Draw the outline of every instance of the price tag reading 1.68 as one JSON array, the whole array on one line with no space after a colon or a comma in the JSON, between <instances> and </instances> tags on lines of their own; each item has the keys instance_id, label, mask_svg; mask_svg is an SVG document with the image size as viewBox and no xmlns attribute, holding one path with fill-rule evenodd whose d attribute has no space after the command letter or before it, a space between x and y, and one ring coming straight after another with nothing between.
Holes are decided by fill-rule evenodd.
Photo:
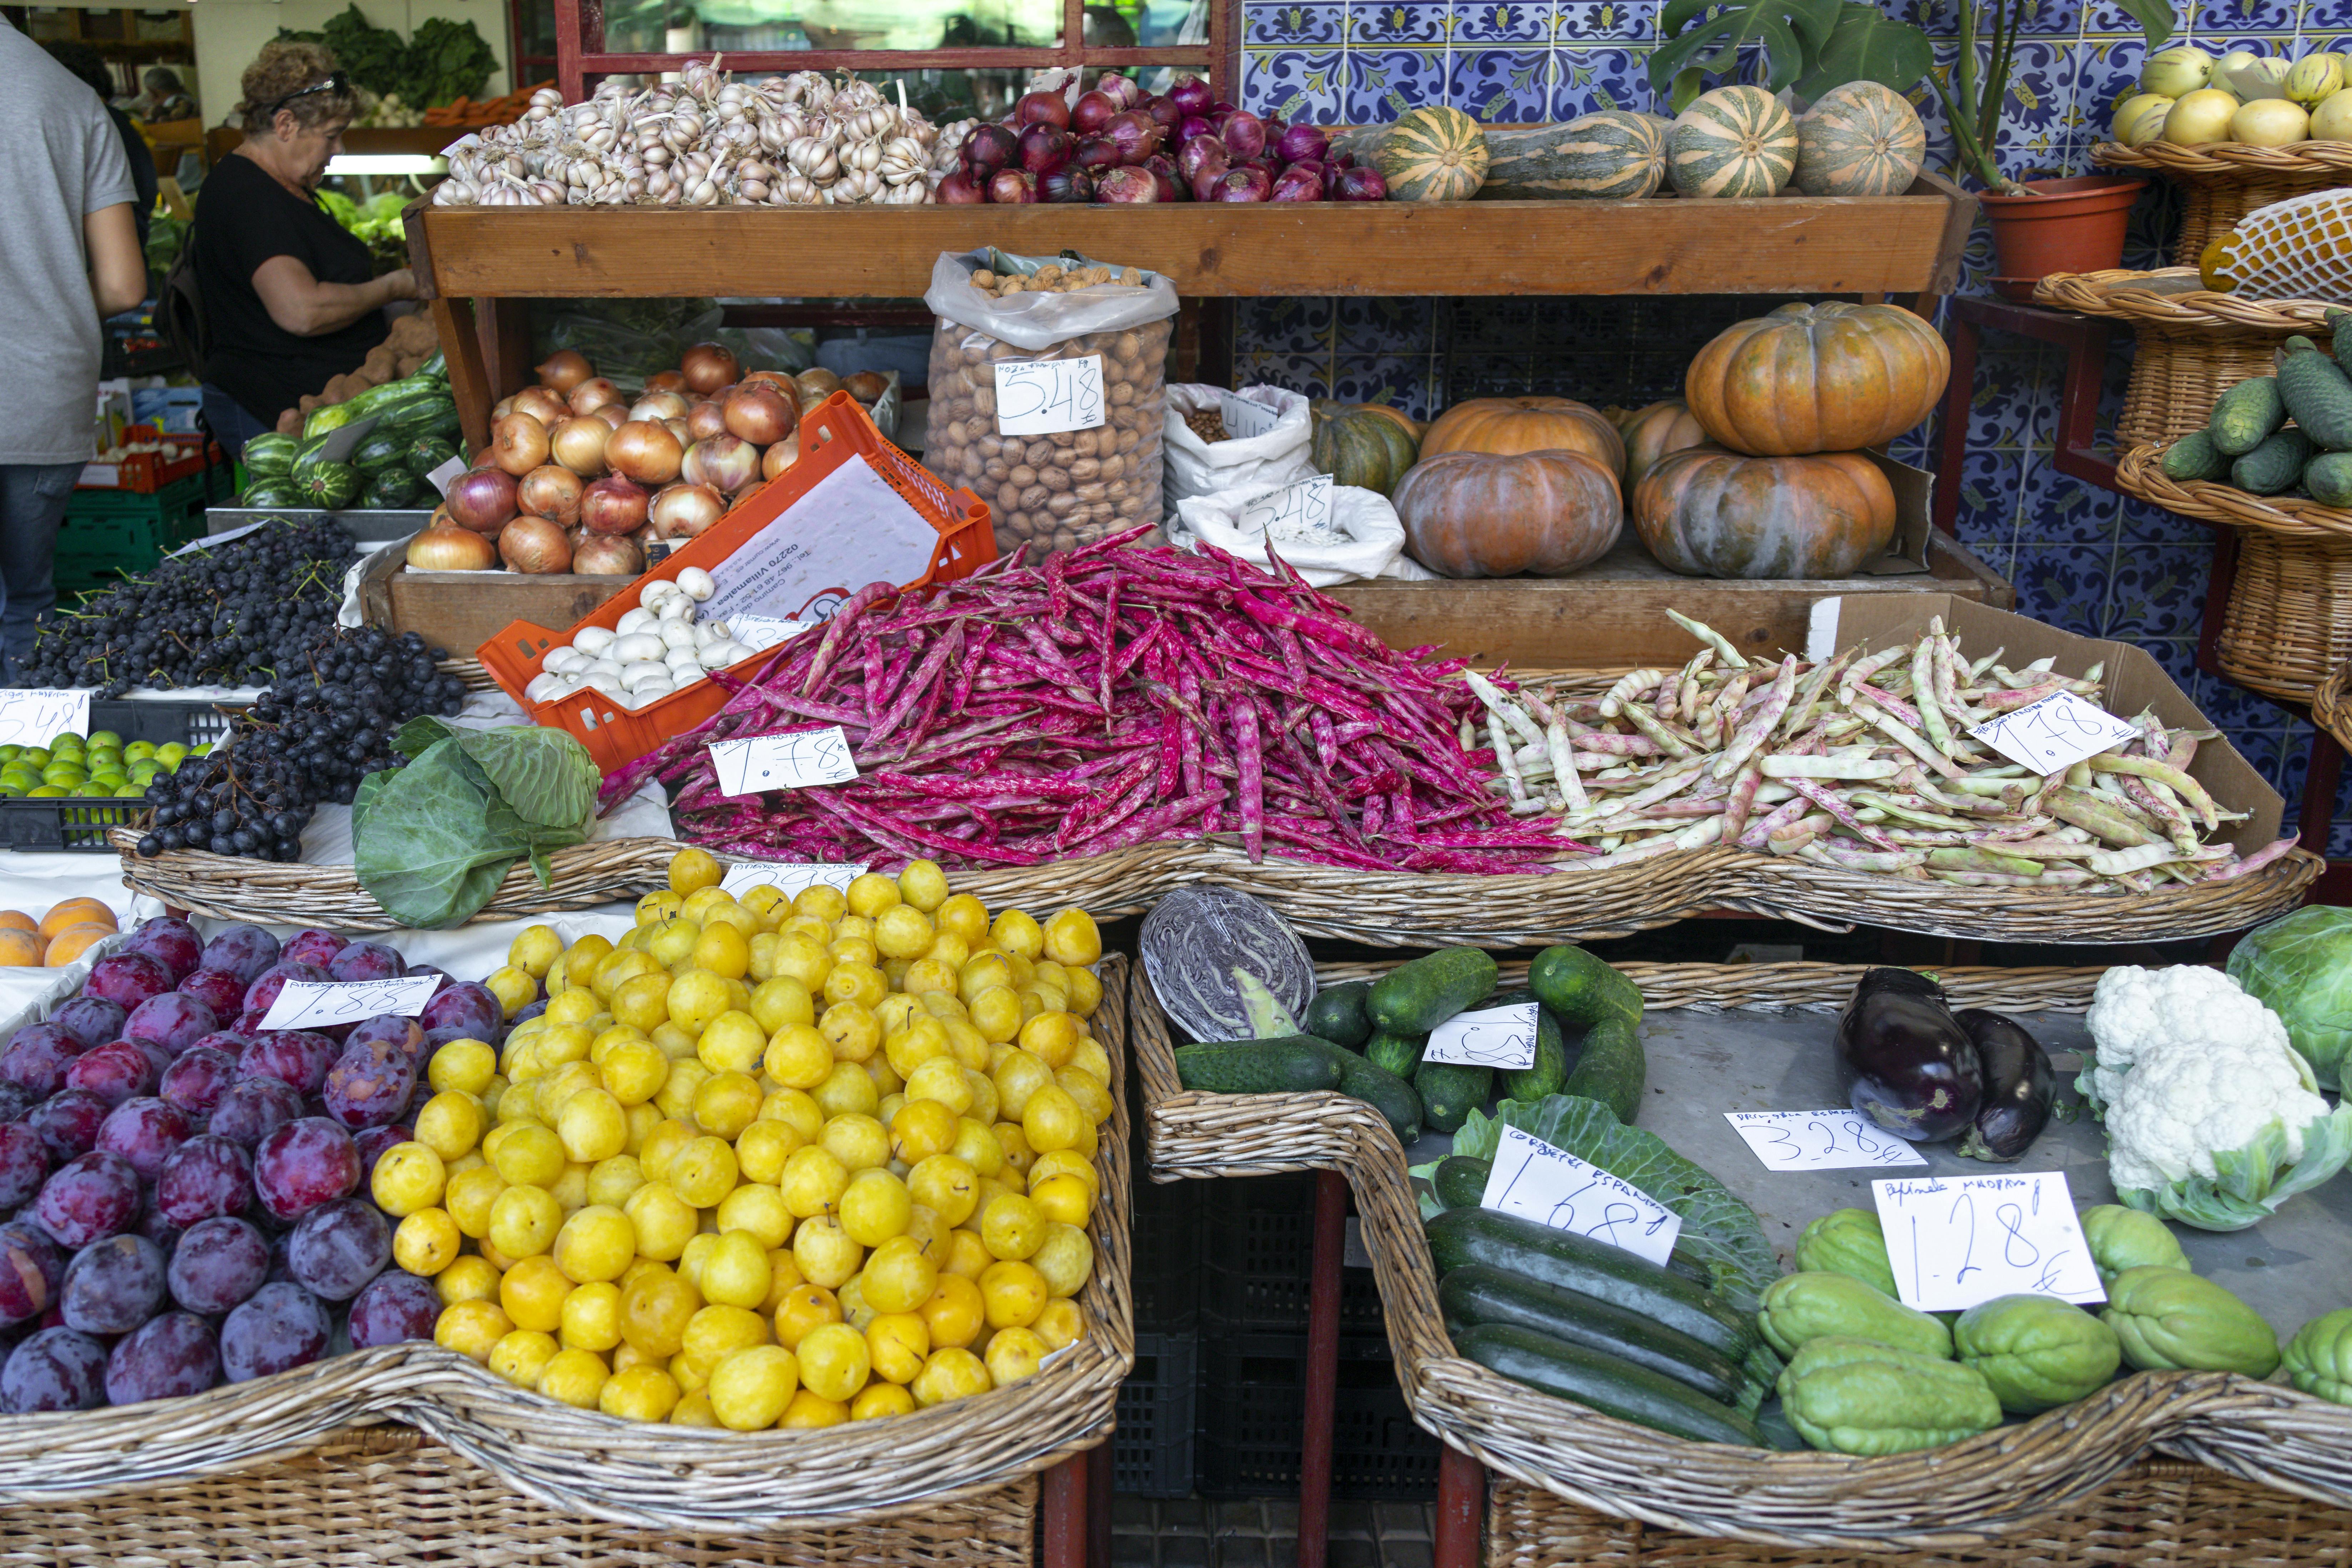
<instances>
[{"instance_id":1,"label":"price tag reading 1.68","mask_svg":"<svg viewBox=\"0 0 2352 1568\"><path fill-rule=\"evenodd\" d=\"M2138 730L2071 692L2060 691L1968 731L2013 761L2043 774L2058 772L2087 758L2137 739Z\"/></svg>"},{"instance_id":2,"label":"price tag reading 1.68","mask_svg":"<svg viewBox=\"0 0 2352 1568\"><path fill-rule=\"evenodd\" d=\"M62 732L84 733L88 731L91 692L88 689L17 689L0 690L0 744L43 747Z\"/></svg>"},{"instance_id":3,"label":"price tag reading 1.68","mask_svg":"<svg viewBox=\"0 0 2352 1568\"><path fill-rule=\"evenodd\" d=\"M713 742L708 746L722 795L740 796L765 791L846 783L859 776L844 730L837 725L820 729Z\"/></svg>"},{"instance_id":4,"label":"price tag reading 1.68","mask_svg":"<svg viewBox=\"0 0 2352 1568\"><path fill-rule=\"evenodd\" d=\"M1670 1255L1681 1226L1681 1218L1639 1188L1507 1123L1504 1127L1480 1205L1612 1245L1664 1266Z\"/></svg>"},{"instance_id":5,"label":"price tag reading 1.68","mask_svg":"<svg viewBox=\"0 0 2352 1568\"><path fill-rule=\"evenodd\" d=\"M341 983L287 982L259 1026L268 1031L316 1028L359 1023L382 1016L415 1016L422 1013L440 983L440 976L429 974L377 981Z\"/></svg>"},{"instance_id":6,"label":"price tag reading 1.68","mask_svg":"<svg viewBox=\"0 0 2352 1568\"><path fill-rule=\"evenodd\" d=\"M997 363L994 366L998 428L1001 435L1044 435L1095 428L1107 423L1102 355L1095 354L1076 359Z\"/></svg>"}]
</instances>

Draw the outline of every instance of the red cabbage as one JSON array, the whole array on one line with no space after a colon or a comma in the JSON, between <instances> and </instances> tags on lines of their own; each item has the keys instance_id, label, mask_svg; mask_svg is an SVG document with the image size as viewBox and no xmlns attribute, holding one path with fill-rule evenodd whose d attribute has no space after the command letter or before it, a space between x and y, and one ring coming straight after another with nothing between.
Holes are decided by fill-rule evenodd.
<instances>
[{"instance_id":1,"label":"red cabbage","mask_svg":"<svg viewBox=\"0 0 2352 1568\"><path fill-rule=\"evenodd\" d=\"M1292 927L1268 906L1241 890L1215 885L1184 887L1167 895L1146 915L1139 933L1138 954L1157 999L1173 1022L1200 1041L1247 1039L1257 1037L1237 975L1250 975L1296 1020L1303 1018L1315 995L1315 977L1306 945Z\"/></svg>"}]
</instances>

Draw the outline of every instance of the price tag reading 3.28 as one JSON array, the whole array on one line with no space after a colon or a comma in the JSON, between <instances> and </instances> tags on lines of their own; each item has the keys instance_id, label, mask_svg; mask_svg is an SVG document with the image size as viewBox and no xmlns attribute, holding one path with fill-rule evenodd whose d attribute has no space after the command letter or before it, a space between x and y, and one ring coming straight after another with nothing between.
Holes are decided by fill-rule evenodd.
<instances>
[{"instance_id":1,"label":"price tag reading 3.28","mask_svg":"<svg viewBox=\"0 0 2352 1568\"><path fill-rule=\"evenodd\" d=\"M1099 353L1075 359L996 363L994 368L998 431L1004 436L1046 435L1095 428L1107 423L1103 359Z\"/></svg>"},{"instance_id":2,"label":"price tag reading 3.28","mask_svg":"<svg viewBox=\"0 0 2352 1568\"><path fill-rule=\"evenodd\" d=\"M2139 738L2137 729L2071 692L2060 691L1968 731L2013 761L2044 775L2071 767L2074 763Z\"/></svg>"},{"instance_id":3,"label":"price tag reading 3.28","mask_svg":"<svg viewBox=\"0 0 2352 1568\"><path fill-rule=\"evenodd\" d=\"M843 728L837 725L820 729L713 742L708 746L722 795L739 796L767 791L846 783L859 776Z\"/></svg>"},{"instance_id":4,"label":"price tag reading 3.28","mask_svg":"<svg viewBox=\"0 0 2352 1568\"><path fill-rule=\"evenodd\" d=\"M288 981L259 1025L266 1031L311 1029L359 1023L381 1016L415 1016L421 1014L441 983L439 975L429 974L373 981L340 983Z\"/></svg>"},{"instance_id":5,"label":"price tag reading 3.28","mask_svg":"<svg viewBox=\"0 0 2352 1568\"><path fill-rule=\"evenodd\" d=\"M1907 1141L1874 1126L1853 1110L1726 1112L1726 1118L1766 1168L1777 1171L1925 1165L1927 1161Z\"/></svg>"}]
</instances>

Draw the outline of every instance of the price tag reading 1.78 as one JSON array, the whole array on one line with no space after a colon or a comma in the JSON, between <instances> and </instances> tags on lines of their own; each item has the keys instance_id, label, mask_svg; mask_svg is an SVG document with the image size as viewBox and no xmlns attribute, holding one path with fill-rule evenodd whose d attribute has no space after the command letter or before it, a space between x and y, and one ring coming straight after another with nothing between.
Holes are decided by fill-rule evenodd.
<instances>
[{"instance_id":1,"label":"price tag reading 1.78","mask_svg":"<svg viewBox=\"0 0 2352 1568\"><path fill-rule=\"evenodd\" d=\"M708 746L722 795L740 796L766 791L847 783L858 775L843 727L838 726L714 742Z\"/></svg>"},{"instance_id":2,"label":"price tag reading 1.78","mask_svg":"<svg viewBox=\"0 0 2352 1568\"><path fill-rule=\"evenodd\" d=\"M2069 691L2060 691L1968 731L2014 762L2046 775L2138 738L2137 729Z\"/></svg>"},{"instance_id":3,"label":"price tag reading 1.78","mask_svg":"<svg viewBox=\"0 0 2352 1568\"><path fill-rule=\"evenodd\" d=\"M998 363L994 365L998 430L1002 436L1045 435L1094 428L1107 423L1102 355L1095 354L1075 359Z\"/></svg>"}]
</instances>

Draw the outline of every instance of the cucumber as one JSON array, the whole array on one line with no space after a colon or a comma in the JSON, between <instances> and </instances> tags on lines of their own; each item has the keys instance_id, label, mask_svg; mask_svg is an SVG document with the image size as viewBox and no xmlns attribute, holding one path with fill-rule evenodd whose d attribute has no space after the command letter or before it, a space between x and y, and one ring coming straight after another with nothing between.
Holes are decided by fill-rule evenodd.
<instances>
[{"instance_id":1,"label":"cucumber","mask_svg":"<svg viewBox=\"0 0 2352 1568\"><path fill-rule=\"evenodd\" d=\"M1410 1078L1414 1074L1426 1044L1426 1035L1395 1035L1383 1030L1372 1034L1363 1048L1365 1059L1401 1078Z\"/></svg>"},{"instance_id":2,"label":"cucumber","mask_svg":"<svg viewBox=\"0 0 2352 1568\"><path fill-rule=\"evenodd\" d=\"M1475 1265L1445 1274L1439 1286L1439 1302L1448 1320L1471 1325L1511 1324L1620 1358L1676 1380L1725 1405L1754 1409L1764 1392L1737 1363L1696 1340L1618 1307L1490 1266Z\"/></svg>"},{"instance_id":3,"label":"cucumber","mask_svg":"<svg viewBox=\"0 0 2352 1568\"><path fill-rule=\"evenodd\" d=\"M2165 451L2160 463L2161 469L2166 476L2177 480L2212 480L2225 478L2231 463L2214 446L2210 431L2200 429L2181 437Z\"/></svg>"},{"instance_id":4,"label":"cucumber","mask_svg":"<svg viewBox=\"0 0 2352 1568\"><path fill-rule=\"evenodd\" d=\"M1765 1447L1764 1437L1752 1421L1683 1383L1624 1359L1514 1325L1486 1324L1471 1327L1455 1339L1456 1352L1502 1375L1615 1417L1696 1441Z\"/></svg>"},{"instance_id":5,"label":"cucumber","mask_svg":"<svg viewBox=\"0 0 2352 1568\"><path fill-rule=\"evenodd\" d=\"M2304 487L2314 500L2330 507L2352 507L2352 453L2326 452L2314 457L2306 466L2303 477Z\"/></svg>"},{"instance_id":6,"label":"cucumber","mask_svg":"<svg viewBox=\"0 0 2352 1568\"><path fill-rule=\"evenodd\" d=\"M2274 376L2249 378L2227 389L2217 398L2210 414L2208 429L2217 452L2233 458L2251 452L2281 427L2287 415Z\"/></svg>"},{"instance_id":7,"label":"cucumber","mask_svg":"<svg viewBox=\"0 0 2352 1568\"><path fill-rule=\"evenodd\" d=\"M1402 1143L1410 1145L1420 1137L1423 1105L1418 1094L1411 1083L1364 1058L1343 1051L1339 1091L1370 1103L1383 1115Z\"/></svg>"},{"instance_id":8,"label":"cucumber","mask_svg":"<svg viewBox=\"0 0 2352 1568\"><path fill-rule=\"evenodd\" d=\"M2296 485L2314 450L2312 439L2301 429L2290 426L2272 435L2252 451L2237 458L2231 469L2231 481L2236 488L2256 495L2277 494Z\"/></svg>"},{"instance_id":9,"label":"cucumber","mask_svg":"<svg viewBox=\"0 0 2352 1568\"><path fill-rule=\"evenodd\" d=\"M1497 969L1492 957L1477 948L1457 947L1441 950L1399 966L1372 984L1367 1002L1367 1016L1374 1027L1402 1034L1424 1034L1465 1010L1494 990Z\"/></svg>"},{"instance_id":10,"label":"cucumber","mask_svg":"<svg viewBox=\"0 0 2352 1568\"><path fill-rule=\"evenodd\" d=\"M1567 1078L1560 1092L1600 1100L1625 1124L1634 1123L1646 1089L1646 1057L1634 1024L1618 1016L1598 1022L1586 1033L1575 1068Z\"/></svg>"},{"instance_id":11,"label":"cucumber","mask_svg":"<svg viewBox=\"0 0 2352 1568\"><path fill-rule=\"evenodd\" d=\"M1366 1000L1371 988L1370 982L1351 982L1324 989L1316 994L1302 1021L1307 1032L1352 1050L1361 1050L1374 1033L1365 1012Z\"/></svg>"},{"instance_id":12,"label":"cucumber","mask_svg":"<svg viewBox=\"0 0 2352 1568\"><path fill-rule=\"evenodd\" d=\"M1637 1024L1643 1011L1640 990L1622 973L1580 947L1561 945L1544 949L1531 964L1528 985L1535 996L1570 1028L1589 1027L1613 1015Z\"/></svg>"},{"instance_id":13,"label":"cucumber","mask_svg":"<svg viewBox=\"0 0 2352 1568\"><path fill-rule=\"evenodd\" d=\"M2352 450L2352 380L2334 360L2322 353L2308 338L2298 335L2288 338L2276 376L2279 393L2291 420L2320 448L2332 451Z\"/></svg>"},{"instance_id":14,"label":"cucumber","mask_svg":"<svg viewBox=\"0 0 2352 1568\"><path fill-rule=\"evenodd\" d=\"M1460 1155L1449 1155L1439 1163L1433 1175L1433 1184L1438 1202L1449 1208L1479 1206L1492 1168L1492 1161Z\"/></svg>"},{"instance_id":15,"label":"cucumber","mask_svg":"<svg viewBox=\"0 0 2352 1568\"><path fill-rule=\"evenodd\" d=\"M1486 1264L1606 1301L1689 1336L1737 1363L1762 1341L1751 1319L1693 1282L1618 1247L1512 1215L1481 1208L1452 1208L1430 1218L1423 1226L1439 1274L1474 1264Z\"/></svg>"},{"instance_id":16,"label":"cucumber","mask_svg":"<svg viewBox=\"0 0 2352 1568\"><path fill-rule=\"evenodd\" d=\"M1458 1130L1471 1111L1483 1106L1491 1094L1494 1072L1492 1068L1423 1061L1416 1070L1412 1082L1423 1100L1424 1124L1434 1131L1449 1132Z\"/></svg>"},{"instance_id":17,"label":"cucumber","mask_svg":"<svg viewBox=\"0 0 2352 1568\"><path fill-rule=\"evenodd\" d=\"M1804 1452L1810 1447L1788 1418L1778 1396L1764 1403L1753 1417L1769 1447L1783 1452Z\"/></svg>"},{"instance_id":18,"label":"cucumber","mask_svg":"<svg viewBox=\"0 0 2352 1568\"><path fill-rule=\"evenodd\" d=\"M1551 1010L1538 1004L1535 1062L1527 1068L1502 1069L1502 1092L1506 1097L1524 1101L1535 1100L1560 1091L1566 1079L1568 1057L1566 1038L1559 1019ZM1533 992L1522 990L1496 1000L1492 1006L1534 1001Z\"/></svg>"},{"instance_id":19,"label":"cucumber","mask_svg":"<svg viewBox=\"0 0 2352 1568\"><path fill-rule=\"evenodd\" d=\"M1307 1092L1338 1089L1342 1075L1339 1058L1346 1054L1326 1041L1302 1035L1266 1040L1193 1045L1174 1051L1180 1080L1186 1089L1234 1094Z\"/></svg>"}]
</instances>

